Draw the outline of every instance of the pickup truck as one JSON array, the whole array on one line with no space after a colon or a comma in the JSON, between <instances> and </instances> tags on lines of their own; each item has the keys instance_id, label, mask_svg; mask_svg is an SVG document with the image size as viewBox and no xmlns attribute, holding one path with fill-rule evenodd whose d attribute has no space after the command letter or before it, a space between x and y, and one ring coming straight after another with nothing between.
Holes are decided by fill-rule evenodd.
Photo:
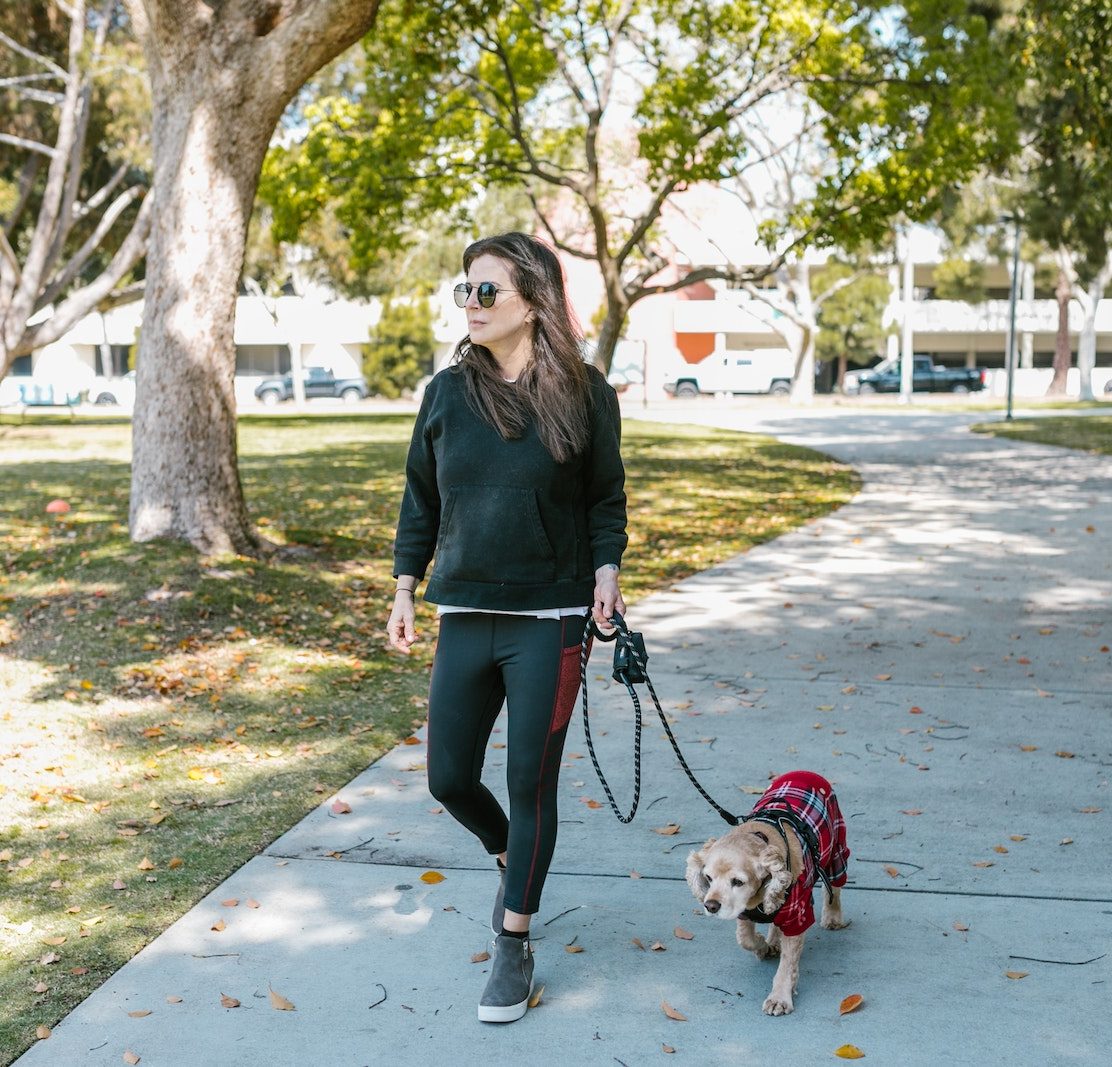
<instances>
[{"instance_id":1,"label":"pickup truck","mask_svg":"<svg viewBox=\"0 0 1112 1067\"><path fill-rule=\"evenodd\" d=\"M913 378L912 387L914 392L937 392L966 393L982 391L985 387L986 371L978 368L948 368L934 365L929 356L914 355L913 360ZM859 394L884 393L898 393L901 386L901 368L899 359L883 361L874 368L857 376Z\"/></svg>"},{"instance_id":2,"label":"pickup truck","mask_svg":"<svg viewBox=\"0 0 1112 1067\"><path fill-rule=\"evenodd\" d=\"M304 386L306 398L327 397L340 398L349 403L353 403L370 395L367 384L363 377L337 379L331 370L319 367L307 367L304 372ZM271 406L293 398L293 382L291 373L281 377L266 378L255 387L254 394L264 405Z\"/></svg>"},{"instance_id":3,"label":"pickup truck","mask_svg":"<svg viewBox=\"0 0 1112 1067\"><path fill-rule=\"evenodd\" d=\"M775 396L789 395L794 367L793 356L785 349L765 349L761 350L725 350L714 353L695 364L685 364L666 373L663 384L665 391L678 398L691 398L703 394L769 394Z\"/></svg>"}]
</instances>

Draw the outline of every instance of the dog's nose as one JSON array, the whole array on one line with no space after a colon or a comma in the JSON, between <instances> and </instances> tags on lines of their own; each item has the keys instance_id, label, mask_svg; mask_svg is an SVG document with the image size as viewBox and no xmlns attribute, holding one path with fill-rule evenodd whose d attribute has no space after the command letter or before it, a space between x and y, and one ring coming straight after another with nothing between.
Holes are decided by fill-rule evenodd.
<instances>
[{"instance_id":1,"label":"dog's nose","mask_svg":"<svg viewBox=\"0 0 1112 1067\"><path fill-rule=\"evenodd\" d=\"M721 905L719 901L712 899L708 899L704 901L704 906L706 911L712 914L716 914L720 909Z\"/></svg>"}]
</instances>

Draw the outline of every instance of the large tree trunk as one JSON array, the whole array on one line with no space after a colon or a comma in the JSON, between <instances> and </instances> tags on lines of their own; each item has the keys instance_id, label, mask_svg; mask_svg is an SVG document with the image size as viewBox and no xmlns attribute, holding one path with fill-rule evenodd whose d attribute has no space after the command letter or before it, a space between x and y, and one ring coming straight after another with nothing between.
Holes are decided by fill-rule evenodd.
<instances>
[{"instance_id":1,"label":"large tree trunk","mask_svg":"<svg viewBox=\"0 0 1112 1067\"><path fill-rule=\"evenodd\" d=\"M1060 263L1055 293L1058 309L1058 320L1053 361L1053 371L1052 378L1046 393L1047 396L1064 396L1066 392L1068 373L1072 359L1069 335L1069 306L1072 290L1069 273L1064 265Z\"/></svg>"},{"instance_id":2,"label":"large tree trunk","mask_svg":"<svg viewBox=\"0 0 1112 1067\"><path fill-rule=\"evenodd\" d=\"M612 297L608 299L606 316L601 327L594 362L600 371L605 375L609 373L618 341L624 328L629 309L626 303L615 301Z\"/></svg>"},{"instance_id":3,"label":"large tree trunk","mask_svg":"<svg viewBox=\"0 0 1112 1067\"><path fill-rule=\"evenodd\" d=\"M1096 344L1097 340L1096 321L1097 309L1112 275L1112 258L1110 258L1087 287L1078 287L1078 296L1082 307L1083 317L1078 346L1078 366L1080 381L1080 400L1089 401L1094 399L1092 387L1092 376L1096 361Z\"/></svg>"},{"instance_id":4,"label":"large tree trunk","mask_svg":"<svg viewBox=\"0 0 1112 1067\"><path fill-rule=\"evenodd\" d=\"M290 98L313 72L357 39L373 23L378 0L230 0L218 6L195 0L131 0L131 12L144 40L151 75L153 112L154 210L137 378L130 513L131 536L138 542L164 537L187 541L203 552L253 552L261 543L249 520L237 470L234 319L237 282L242 267L247 227L262 161L274 128Z\"/></svg>"}]
</instances>

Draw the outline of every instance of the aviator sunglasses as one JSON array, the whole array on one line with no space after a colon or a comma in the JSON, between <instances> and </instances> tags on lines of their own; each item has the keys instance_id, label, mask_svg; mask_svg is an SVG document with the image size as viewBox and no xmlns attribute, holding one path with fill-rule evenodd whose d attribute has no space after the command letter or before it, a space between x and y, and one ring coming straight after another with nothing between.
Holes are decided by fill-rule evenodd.
<instances>
[{"instance_id":1,"label":"aviator sunglasses","mask_svg":"<svg viewBox=\"0 0 1112 1067\"><path fill-rule=\"evenodd\" d=\"M474 286L469 283L461 283L455 287L453 291L455 303L460 309L465 307L473 289L477 291L477 299L480 306L484 308L492 307L499 292L515 293L518 291L498 288L493 282L485 281Z\"/></svg>"}]
</instances>

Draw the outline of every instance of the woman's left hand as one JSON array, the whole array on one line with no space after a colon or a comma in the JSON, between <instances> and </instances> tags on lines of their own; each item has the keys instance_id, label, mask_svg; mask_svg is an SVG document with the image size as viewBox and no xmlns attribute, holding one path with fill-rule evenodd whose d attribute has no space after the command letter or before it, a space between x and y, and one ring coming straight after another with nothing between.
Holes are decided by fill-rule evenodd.
<instances>
[{"instance_id":1,"label":"woman's left hand","mask_svg":"<svg viewBox=\"0 0 1112 1067\"><path fill-rule=\"evenodd\" d=\"M618 584L618 572L615 568L604 565L596 570L596 582L592 612L593 619L600 627L608 632L614 628L609 621L616 611L624 615L627 609Z\"/></svg>"}]
</instances>

